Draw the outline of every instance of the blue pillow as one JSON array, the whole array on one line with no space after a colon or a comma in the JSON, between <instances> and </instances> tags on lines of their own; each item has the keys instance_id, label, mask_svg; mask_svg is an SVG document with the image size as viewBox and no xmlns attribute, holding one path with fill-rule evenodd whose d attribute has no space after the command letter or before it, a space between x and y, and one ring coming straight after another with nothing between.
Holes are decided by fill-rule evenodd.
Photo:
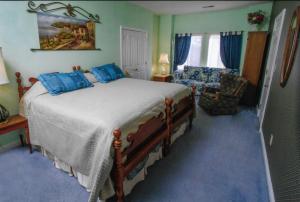
<instances>
[{"instance_id":1,"label":"blue pillow","mask_svg":"<svg viewBox=\"0 0 300 202\"><path fill-rule=\"evenodd\" d=\"M95 76L99 82L106 83L113 80L119 79L124 77L124 74L120 68L114 64L106 64L101 66L92 68L91 71Z\"/></svg>"},{"instance_id":2,"label":"blue pillow","mask_svg":"<svg viewBox=\"0 0 300 202\"><path fill-rule=\"evenodd\" d=\"M116 79L124 78L125 76L121 69L117 66L114 64L110 65L112 66L107 67L109 71L109 73L110 71L112 76L112 74L114 75Z\"/></svg>"},{"instance_id":3,"label":"blue pillow","mask_svg":"<svg viewBox=\"0 0 300 202\"><path fill-rule=\"evenodd\" d=\"M91 72L99 82L103 83L107 83L112 80L113 80L111 76L108 71L104 68L95 67L91 69Z\"/></svg>"},{"instance_id":4,"label":"blue pillow","mask_svg":"<svg viewBox=\"0 0 300 202\"><path fill-rule=\"evenodd\" d=\"M58 95L63 93L66 92L72 91L83 88L91 87L94 85L93 84L89 82L83 74L83 73L79 71L74 71L76 72L68 73L51 73L41 74L38 78L51 95Z\"/></svg>"}]
</instances>

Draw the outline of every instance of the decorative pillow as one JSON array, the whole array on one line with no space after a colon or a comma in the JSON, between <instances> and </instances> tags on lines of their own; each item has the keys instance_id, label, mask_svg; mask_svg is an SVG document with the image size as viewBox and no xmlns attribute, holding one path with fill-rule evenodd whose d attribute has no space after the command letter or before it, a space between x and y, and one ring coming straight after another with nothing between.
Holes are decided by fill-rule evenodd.
<instances>
[{"instance_id":1,"label":"decorative pillow","mask_svg":"<svg viewBox=\"0 0 300 202\"><path fill-rule=\"evenodd\" d=\"M91 69L91 73L95 76L98 81L102 83L107 83L113 80L111 76L108 71L104 68L95 67Z\"/></svg>"},{"instance_id":2,"label":"decorative pillow","mask_svg":"<svg viewBox=\"0 0 300 202\"><path fill-rule=\"evenodd\" d=\"M210 72L209 76L208 77L208 82L217 83L215 82L220 82L220 74L222 71L222 69L220 68L209 68L211 69Z\"/></svg>"},{"instance_id":3,"label":"decorative pillow","mask_svg":"<svg viewBox=\"0 0 300 202\"><path fill-rule=\"evenodd\" d=\"M203 82L207 82L208 80L208 76L210 72L210 68L208 67L201 67L200 70L201 68L200 75L200 81Z\"/></svg>"},{"instance_id":4,"label":"decorative pillow","mask_svg":"<svg viewBox=\"0 0 300 202\"><path fill-rule=\"evenodd\" d=\"M117 79L124 78L125 76L123 72L117 65L113 64L113 67L114 71L116 74Z\"/></svg>"},{"instance_id":5,"label":"decorative pillow","mask_svg":"<svg viewBox=\"0 0 300 202\"><path fill-rule=\"evenodd\" d=\"M66 92L72 91L83 88L91 87L94 85L88 81L85 77L82 72L78 71L74 71L76 72L66 73L51 73L41 74L38 78L51 95L58 95L63 93Z\"/></svg>"},{"instance_id":6,"label":"decorative pillow","mask_svg":"<svg viewBox=\"0 0 300 202\"><path fill-rule=\"evenodd\" d=\"M189 79L198 81L202 82L206 82L207 80L207 73L206 73L204 68L202 67L189 66L185 66L184 68L184 72L186 76L187 77L182 77L185 79Z\"/></svg>"},{"instance_id":7,"label":"decorative pillow","mask_svg":"<svg viewBox=\"0 0 300 202\"><path fill-rule=\"evenodd\" d=\"M101 80L105 82L102 83L106 83L113 80L119 79L125 77L125 76L121 69L113 63L112 64L108 64L97 67L92 68L91 72L94 74L98 81L99 80L101 83ZM96 69L100 70L101 69L102 69L100 74L102 75L102 78L99 78L95 75L97 71ZM109 77L105 74L108 74L110 78L107 78ZM103 78L104 77L106 78Z\"/></svg>"}]
</instances>

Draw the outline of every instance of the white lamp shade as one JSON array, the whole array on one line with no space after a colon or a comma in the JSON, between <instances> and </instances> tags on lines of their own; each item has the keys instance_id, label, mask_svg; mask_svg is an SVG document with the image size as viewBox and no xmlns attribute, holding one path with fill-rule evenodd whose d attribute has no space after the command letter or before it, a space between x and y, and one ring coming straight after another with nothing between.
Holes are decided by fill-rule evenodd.
<instances>
[{"instance_id":1,"label":"white lamp shade","mask_svg":"<svg viewBox=\"0 0 300 202\"><path fill-rule=\"evenodd\" d=\"M9 82L5 68L3 57L2 53L2 49L0 46L0 85L6 84L9 83Z\"/></svg>"},{"instance_id":2,"label":"white lamp shade","mask_svg":"<svg viewBox=\"0 0 300 202\"><path fill-rule=\"evenodd\" d=\"M161 53L160 56L159 63L162 64L169 64L168 55L167 53Z\"/></svg>"}]
</instances>

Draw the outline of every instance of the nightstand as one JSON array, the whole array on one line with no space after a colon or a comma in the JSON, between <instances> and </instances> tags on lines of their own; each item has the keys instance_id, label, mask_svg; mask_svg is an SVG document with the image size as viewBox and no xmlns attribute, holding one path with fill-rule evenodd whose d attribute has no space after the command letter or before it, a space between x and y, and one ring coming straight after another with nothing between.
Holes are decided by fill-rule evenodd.
<instances>
[{"instance_id":1,"label":"nightstand","mask_svg":"<svg viewBox=\"0 0 300 202\"><path fill-rule=\"evenodd\" d=\"M25 133L26 141L29 147L30 153L32 153L32 146L31 146L29 133L28 122L26 118L22 116L18 115L14 115L14 116L9 117L7 122L1 123L0 124L0 135L3 135L9 132L11 132L20 129L24 129L25 131ZM23 144L24 146L22 137L20 134L20 139L22 146Z\"/></svg>"},{"instance_id":2,"label":"nightstand","mask_svg":"<svg viewBox=\"0 0 300 202\"><path fill-rule=\"evenodd\" d=\"M172 76L168 74L164 75L154 75L152 79L154 81L166 82L170 82L172 78Z\"/></svg>"}]
</instances>

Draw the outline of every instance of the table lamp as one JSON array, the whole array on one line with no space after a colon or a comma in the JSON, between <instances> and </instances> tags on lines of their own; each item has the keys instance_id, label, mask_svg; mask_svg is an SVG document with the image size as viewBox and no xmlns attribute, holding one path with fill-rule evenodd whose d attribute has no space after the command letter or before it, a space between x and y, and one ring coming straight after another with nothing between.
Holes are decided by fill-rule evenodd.
<instances>
[{"instance_id":1,"label":"table lamp","mask_svg":"<svg viewBox=\"0 0 300 202\"><path fill-rule=\"evenodd\" d=\"M166 66L169 64L168 55L167 53L161 53L160 56L159 62L161 65L161 74L165 75L167 73Z\"/></svg>"},{"instance_id":2,"label":"table lamp","mask_svg":"<svg viewBox=\"0 0 300 202\"><path fill-rule=\"evenodd\" d=\"M3 85L9 83L9 82L5 68L4 63L2 52L2 48L0 46L0 85ZM9 112L0 104L0 124L6 122L7 122L7 120L9 116Z\"/></svg>"}]
</instances>

